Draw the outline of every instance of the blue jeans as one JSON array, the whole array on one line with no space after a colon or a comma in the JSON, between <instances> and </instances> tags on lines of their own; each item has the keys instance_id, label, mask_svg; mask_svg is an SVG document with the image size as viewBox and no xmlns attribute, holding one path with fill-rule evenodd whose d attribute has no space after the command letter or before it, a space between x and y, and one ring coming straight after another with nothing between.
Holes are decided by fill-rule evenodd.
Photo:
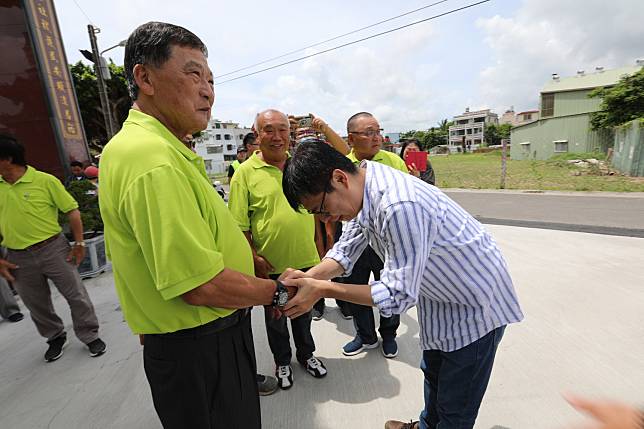
<instances>
[{"instance_id":1,"label":"blue jeans","mask_svg":"<svg viewBox=\"0 0 644 429\"><path fill-rule=\"evenodd\" d=\"M351 275L343 279L343 283L350 284L369 284L370 273L374 273L374 280L380 280L380 273L383 268L383 262L371 247L367 246L365 250L356 262ZM377 340L374 316L372 307L358 304L350 303L350 311L353 316L354 325L356 329L356 336L360 338L364 344L374 344ZM383 340L395 338L400 324L400 315L396 314L389 317L380 316L380 322L379 331Z\"/></svg>"},{"instance_id":2,"label":"blue jeans","mask_svg":"<svg viewBox=\"0 0 644 429\"><path fill-rule=\"evenodd\" d=\"M425 407L420 416L419 429L469 429L473 428L481 402L486 390L490 376L497 348L505 329L505 325L490 332L476 341L458 350L451 352L444 352L436 350L424 350L420 369L424 372L424 395Z\"/></svg>"}]
</instances>

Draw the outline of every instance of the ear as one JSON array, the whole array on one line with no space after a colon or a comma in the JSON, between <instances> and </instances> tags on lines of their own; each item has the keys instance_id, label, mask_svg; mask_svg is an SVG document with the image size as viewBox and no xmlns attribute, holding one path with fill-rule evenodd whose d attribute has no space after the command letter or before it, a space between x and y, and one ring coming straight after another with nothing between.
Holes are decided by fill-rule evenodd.
<instances>
[{"instance_id":1,"label":"ear","mask_svg":"<svg viewBox=\"0 0 644 429\"><path fill-rule=\"evenodd\" d=\"M333 173L332 174L332 179L333 183L339 185L337 186L342 186L347 187L348 183L348 174L342 170L338 169L334 169Z\"/></svg>"},{"instance_id":2,"label":"ear","mask_svg":"<svg viewBox=\"0 0 644 429\"><path fill-rule=\"evenodd\" d=\"M353 146L354 138L353 134L349 133L348 134L348 138L347 136L348 144L351 146Z\"/></svg>"},{"instance_id":3,"label":"ear","mask_svg":"<svg viewBox=\"0 0 644 429\"><path fill-rule=\"evenodd\" d=\"M149 68L142 64L136 64L133 69L133 73L134 79L136 83L139 88L139 92L144 94L150 96L154 95L154 86L152 82L151 71Z\"/></svg>"}]
</instances>

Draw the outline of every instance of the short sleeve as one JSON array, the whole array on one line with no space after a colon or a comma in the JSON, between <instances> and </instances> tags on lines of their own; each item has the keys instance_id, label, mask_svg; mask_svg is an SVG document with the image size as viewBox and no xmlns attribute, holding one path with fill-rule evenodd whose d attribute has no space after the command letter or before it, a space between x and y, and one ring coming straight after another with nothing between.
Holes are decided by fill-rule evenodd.
<instances>
[{"instance_id":1,"label":"short sleeve","mask_svg":"<svg viewBox=\"0 0 644 429\"><path fill-rule=\"evenodd\" d=\"M78 204L74 198L69 193L58 179L51 177L48 183L48 188L49 192L54 204L60 212L67 213L78 208Z\"/></svg>"},{"instance_id":2,"label":"short sleeve","mask_svg":"<svg viewBox=\"0 0 644 429\"><path fill-rule=\"evenodd\" d=\"M223 255L216 250L215 233L206 220L194 191L187 177L171 166L164 165L153 169L135 179L124 195L119 205L120 214L127 222L143 254L144 260L157 288L164 299L169 300L185 293L209 281L224 269Z\"/></svg>"},{"instance_id":3,"label":"short sleeve","mask_svg":"<svg viewBox=\"0 0 644 429\"><path fill-rule=\"evenodd\" d=\"M244 171L239 169L233 176L230 185L228 207L234 219L242 231L249 231L251 226L250 224L249 201L249 192L246 180L246 176Z\"/></svg>"}]
</instances>

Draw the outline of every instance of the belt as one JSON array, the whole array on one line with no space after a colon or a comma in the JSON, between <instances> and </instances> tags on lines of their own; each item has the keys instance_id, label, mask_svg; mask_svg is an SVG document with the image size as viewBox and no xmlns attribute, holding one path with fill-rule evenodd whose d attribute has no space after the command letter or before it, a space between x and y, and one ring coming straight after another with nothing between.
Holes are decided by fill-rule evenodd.
<instances>
[{"instance_id":1,"label":"belt","mask_svg":"<svg viewBox=\"0 0 644 429\"><path fill-rule=\"evenodd\" d=\"M219 332L234 326L244 320L249 313L250 309L248 308L238 310L226 317L220 318L206 324L191 328L185 329L170 333L158 334L145 334L145 337L151 336L161 339L193 339Z\"/></svg>"},{"instance_id":2,"label":"belt","mask_svg":"<svg viewBox=\"0 0 644 429\"><path fill-rule=\"evenodd\" d=\"M61 235L62 234L57 234L53 236L42 241L38 242L23 249L8 249L14 252L19 252L34 251L40 249L45 246L58 239Z\"/></svg>"}]
</instances>

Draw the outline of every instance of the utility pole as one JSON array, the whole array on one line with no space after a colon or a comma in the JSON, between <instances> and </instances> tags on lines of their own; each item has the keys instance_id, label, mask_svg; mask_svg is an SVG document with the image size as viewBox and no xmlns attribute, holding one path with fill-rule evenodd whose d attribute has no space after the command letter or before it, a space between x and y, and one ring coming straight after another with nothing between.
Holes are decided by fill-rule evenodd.
<instances>
[{"instance_id":1,"label":"utility pole","mask_svg":"<svg viewBox=\"0 0 644 429\"><path fill-rule=\"evenodd\" d=\"M100 32L100 28L96 28L92 25L88 25L88 30L94 61L94 66L97 79L98 89L101 106L103 113L107 138L107 140L111 139L114 134L114 127L109 100L107 93L107 88L104 80L103 71L101 70L102 64L102 59L97 44L96 34Z\"/></svg>"},{"instance_id":2,"label":"utility pole","mask_svg":"<svg viewBox=\"0 0 644 429\"><path fill-rule=\"evenodd\" d=\"M502 156L501 160L502 164L502 167L500 183L500 189L505 189L505 185L507 168L507 141L506 139L502 139L501 144L502 142L502 151L501 149Z\"/></svg>"}]
</instances>

